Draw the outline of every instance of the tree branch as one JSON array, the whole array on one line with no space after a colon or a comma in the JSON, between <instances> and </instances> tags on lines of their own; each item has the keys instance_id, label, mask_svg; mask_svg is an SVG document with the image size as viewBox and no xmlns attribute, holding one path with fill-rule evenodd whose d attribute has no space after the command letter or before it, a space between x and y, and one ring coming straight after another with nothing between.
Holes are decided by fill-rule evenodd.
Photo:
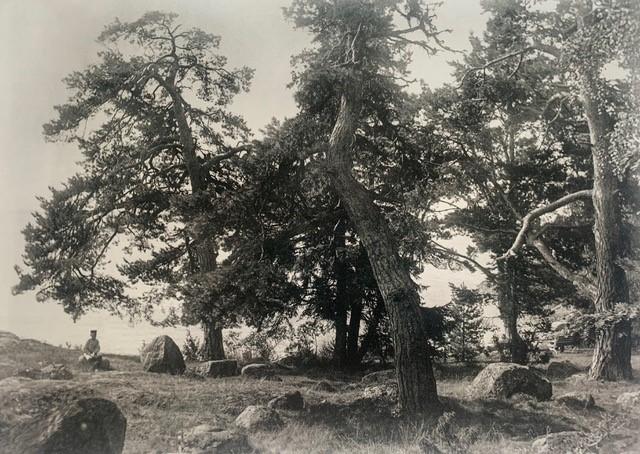
<instances>
[{"instance_id":1,"label":"tree branch","mask_svg":"<svg viewBox=\"0 0 640 454\"><path fill-rule=\"evenodd\" d=\"M511 256L514 256L520 248L524 245L527 240L527 235L532 221L547 213L553 212L559 208L580 199L591 198L593 193L591 189L576 192L565 196L555 201L541 207L534 209L522 218L522 226L513 244L507 252L502 256L497 259L499 260L503 260Z\"/></svg>"},{"instance_id":2,"label":"tree branch","mask_svg":"<svg viewBox=\"0 0 640 454\"><path fill-rule=\"evenodd\" d=\"M551 268L555 271L562 277L573 284L579 292L589 299L594 299L597 293L596 287L588 277L580 274L572 270L557 260L557 259L543 241L538 238L532 241L531 245L536 248Z\"/></svg>"}]
</instances>

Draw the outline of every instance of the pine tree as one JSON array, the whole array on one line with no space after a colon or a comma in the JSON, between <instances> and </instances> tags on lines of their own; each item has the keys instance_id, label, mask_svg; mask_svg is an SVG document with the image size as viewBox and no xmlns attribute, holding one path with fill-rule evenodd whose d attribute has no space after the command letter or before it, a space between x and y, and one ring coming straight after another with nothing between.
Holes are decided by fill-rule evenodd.
<instances>
[{"instance_id":1,"label":"pine tree","mask_svg":"<svg viewBox=\"0 0 640 454\"><path fill-rule=\"evenodd\" d=\"M469 289L464 285L458 286L450 284L452 295L451 301L447 306L447 314L449 330L446 335L446 353L457 361L464 362L472 362L482 350L483 336L487 329L483 322L483 307L487 297L476 289Z\"/></svg>"}]
</instances>

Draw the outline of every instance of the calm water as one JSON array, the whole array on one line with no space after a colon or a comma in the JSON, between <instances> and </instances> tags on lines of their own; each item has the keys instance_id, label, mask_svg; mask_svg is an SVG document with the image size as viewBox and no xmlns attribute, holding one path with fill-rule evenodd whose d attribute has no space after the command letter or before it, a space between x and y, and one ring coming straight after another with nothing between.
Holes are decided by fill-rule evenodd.
<instances>
[{"instance_id":1,"label":"calm water","mask_svg":"<svg viewBox=\"0 0 640 454\"><path fill-rule=\"evenodd\" d=\"M137 354L143 342L147 343L155 337L164 334L171 336L178 345L182 347L188 328L159 328L146 323L131 324L126 321L109 315L105 313L94 313L88 314L74 323L69 315L64 313L61 307L54 303L38 303L32 301L33 295L12 297L0 304L0 330L9 331L23 338L31 338L43 341L57 346L69 344L73 346L84 343L88 339L90 329L97 329L102 351L107 353L130 354ZM190 327L192 336L201 336L201 330L197 327Z\"/></svg>"}]
</instances>

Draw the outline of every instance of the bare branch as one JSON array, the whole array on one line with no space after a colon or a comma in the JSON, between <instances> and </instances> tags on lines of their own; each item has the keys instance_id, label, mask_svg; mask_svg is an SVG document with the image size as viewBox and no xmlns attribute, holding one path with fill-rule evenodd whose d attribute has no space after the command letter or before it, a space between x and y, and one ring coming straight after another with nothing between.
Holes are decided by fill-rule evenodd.
<instances>
[{"instance_id":1,"label":"bare branch","mask_svg":"<svg viewBox=\"0 0 640 454\"><path fill-rule=\"evenodd\" d=\"M463 75L458 88L462 87L463 84L466 79L471 73L485 70L497 64L517 56L521 58L515 70L513 70L509 76L509 78L514 76L521 66L525 54L535 50L551 55L557 58L560 58L561 54L559 50L552 46L537 42L536 41L533 45L505 54L490 61L483 65L471 68Z\"/></svg>"},{"instance_id":2,"label":"bare branch","mask_svg":"<svg viewBox=\"0 0 640 454\"><path fill-rule=\"evenodd\" d=\"M514 256L520 248L524 245L527 240L528 231L531 225L531 222L543 215L554 211L577 200L591 198L593 193L591 189L576 192L565 196L555 201L541 207L534 209L522 218L522 225L514 243L508 251L502 256L497 259L499 260L503 260L511 256Z\"/></svg>"},{"instance_id":3,"label":"bare branch","mask_svg":"<svg viewBox=\"0 0 640 454\"><path fill-rule=\"evenodd\" d=\"M431 240L431 243L434 245L444 253L450 256L454 260L465 265L465 266L477 269L484 273L487 278L492 281L496 280L498 276L491 271L491 268L484 266L480 264L474 259L466 255L460 253L454 250L455 249L448 248L440 244L435 241Z\"/></svg>"}]
</instances>

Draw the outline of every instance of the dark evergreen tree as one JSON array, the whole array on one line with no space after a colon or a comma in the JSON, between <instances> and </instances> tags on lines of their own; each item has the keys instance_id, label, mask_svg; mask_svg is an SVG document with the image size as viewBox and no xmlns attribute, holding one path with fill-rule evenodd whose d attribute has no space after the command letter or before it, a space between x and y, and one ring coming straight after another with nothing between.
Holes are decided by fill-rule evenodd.
<instances>
[{"instance_id":1,"label":"dark evergreen tree","mask_svg":"<svg viewBox=\"0 0 640 454\"><path fill-rule=\"evenodd\" d=\"M447 357L451 357L460 362L472 362L483 350L483 337L487 329L483 317L483 310L488 296L475 289L470 289L463 285L459 286L450 284L452 296L451 301L446 307L446 314L448 329L445 335L445 349Z\"/></svg>"},{"instance_id":2,"label":"dark evergreen tree","mask_svg":"<svg viewBox=\"0 0 640 454\"><path fill-rule=\"evenodd\" d=\"M587 127L580 114L577 103L564 99L558 68L548 56L532 52L515 61L498 62L482 71L472 70L500 57L515 46L522 45L522 35L528 26L525 4L514 2L486 2L485 6L491 14L483 38L471 38L472 50L456 68L457 84L425 95L426 119L441 133L441 137L458 156L450 170L456 181L451 187L448 200L458 206L445 219L454 234L463 234L472 238L477 249L470 252L490 252L493 261L509 249L523 214L535 207L541 200L554 201L565 193L583 190L591 184L590 150L581 138ZM585 308L588 293L561 278L551 269L538 251L528 251L517 258L481 266L467 254L452 255L468 265L484 272L495 295L508 342L510 360L520 363L526 363L528 347L518 332L518 320L521 315L546 315L552 302L568 301ZM551 243L558 246L556 255L578 267L591 266L590 250L592 242L588 220L591 211L589 206L583 206L551 227Z\"/></svg>"},{"instance_id":3,"label":"dark evergreen tree","mask_svg":"<svg viewBox=\"0 0 640 454\"><path fill-rule=\"evenodd\" d=\"M19 270L20 280L14 291L37 290L39 299L57 299L74 318L93 308L107 309L115 313L148 314L160 302L173 299L183 300L182 321L189 324L202 323L205 333L204 346L207 358L224 358L222 330L229 307L222 307L208 290L216 279L219 236L224 232L223 218L209 215L223 210L225 193L237 186L233 162L247 146L230 144L246 141L248 131L242 119L227 110L235 94L247 90L252 70L227 68L226 58L216 53L221 38L196 29L185 29L176 23L177 15L151 12L131 23L115 22L107 26L98 39L105 47L98 53L99 62L64 79L72 94L67 103L56 107L57 118L43 127L48 140L61 140L76 143L84 155L80 173L41 202L41 210L24 230L26 245L24 260L28 270ZM132 297L128 285L142 282L151 288L144 298ZM118 272L105 264L115 256Z\"/></svg>"}]
</instances>

